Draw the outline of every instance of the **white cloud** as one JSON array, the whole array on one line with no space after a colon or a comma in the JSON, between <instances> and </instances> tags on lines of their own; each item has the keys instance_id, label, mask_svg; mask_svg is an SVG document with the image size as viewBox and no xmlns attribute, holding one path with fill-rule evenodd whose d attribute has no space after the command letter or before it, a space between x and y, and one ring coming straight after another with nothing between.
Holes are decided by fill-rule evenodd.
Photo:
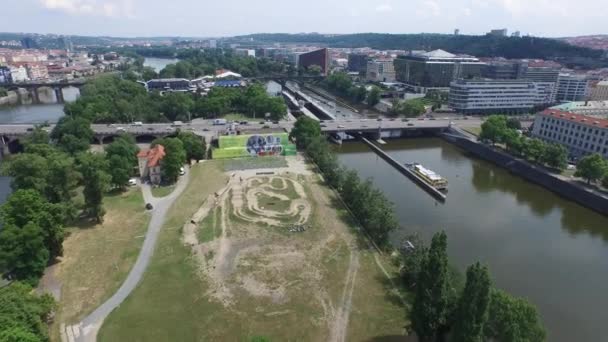
<instances>
[{"instance_id":1,"label":"white cloud","mask_svg":"<svg viewBox=\"0 0 608 342\"><path fill-rule=\"evenodd\" d=\"M134 7L133 0L39 0L43 7L49 10L59 11L74 15L94 15L112 17L134 17Z\"/></svg>"},{"instance_id":2,"label":"white cloud","mask_svg":"<svg viewBox=\"0 0 608 342\"><path fill-rule=\"evenodd\" d=\"M433 17L437 17L441 15L441 7L439 3L437 1L433 0L426 0L421 3L421 4L416 11L416 14L419 16Z\"/></svg>"},{"instance_id":3,"label":"white cloud","mask_svg":"<svg viewBox=\"0 0 608 342\"><path fill-rule=\"evenodd\" d=\"M472 12L473 11L469 8L464 8L462 11L462 15L465 16L471 16Z\"/></svg>"},{"instance_id":4,"label":"white cloud","mask_svg":"<svg viewBox=\"0 0 608 342\"><path fill-rule=\"evenodd\" d=\"M381 4L376 7L375 10L377 12L389 12L393 9L391 5L387 3L383 4Z\"/></svg>"}]
</instances>

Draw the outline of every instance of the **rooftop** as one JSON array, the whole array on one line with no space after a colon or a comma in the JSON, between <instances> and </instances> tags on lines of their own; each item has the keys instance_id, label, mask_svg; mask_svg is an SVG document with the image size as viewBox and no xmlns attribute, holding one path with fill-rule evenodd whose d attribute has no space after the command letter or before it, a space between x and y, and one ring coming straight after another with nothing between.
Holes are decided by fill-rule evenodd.
<instances>
[{"instance_id":1,"label":"rooftop","mask_svg":"<svg viewBox=\"0 0 608 342\"><path fill-rule=\"evenodd\" d=\"M141 150L137 155L138 158L146 158L147 160L147 166L150 167L154 167L158 165L165 155L165 153L164 146L160 145L156 145L154 148L150 149Z\"/></svg>"},{"instance_id":2,"label":"rooftop","mask_svg":"<svg viewBox=\"0 0 608 342\"><path fill-rule=\"evenodd\" d=\"M565 120L579 124L581 124L592 127L601 128L608 128L608 119L601 119L584 115L576 114L554 109L548 109L540 113L540 115Z\"/></svg>"},{"instance_id":3,"label":"rooftop","mask_svg":"<svg viewBox=\"0 0 608 342\"><path fill-rule=\"evenodd\" d=\"M581 109L608 109L608 101L578 101L574 102L569 102L556 106L555 106L550 109L554 109L561 110L567 112L574 110Z\"/></svg>"}]
</instances>

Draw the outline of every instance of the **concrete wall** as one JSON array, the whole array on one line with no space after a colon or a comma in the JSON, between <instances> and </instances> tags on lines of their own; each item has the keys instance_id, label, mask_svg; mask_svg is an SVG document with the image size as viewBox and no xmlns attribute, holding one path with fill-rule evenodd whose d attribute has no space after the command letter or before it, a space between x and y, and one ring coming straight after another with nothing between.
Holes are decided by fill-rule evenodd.
<instances>
[{"instance_id":1,"label":"concrete wall","mask_svg":"<svg viewBox=\"0 0 608 342\"><path fill-rule=\"evenodd\" d=\"M555 193L567 199L578 203L581 205L605 215L608 215L608 198L595 194L573 183L558 178L539 167L522 160L517 159L505 153L498 151L479 143L463 138L452 135L443 134L443 137L448 141L480 158L491 162L531 182L538 184Z\"/></svg>"}]
</instances>

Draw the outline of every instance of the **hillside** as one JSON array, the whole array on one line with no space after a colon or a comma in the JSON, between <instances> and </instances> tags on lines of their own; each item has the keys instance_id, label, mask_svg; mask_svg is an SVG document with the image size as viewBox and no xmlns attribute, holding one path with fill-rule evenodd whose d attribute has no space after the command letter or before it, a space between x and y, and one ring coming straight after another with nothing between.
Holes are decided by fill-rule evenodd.
<instances>
[{"instance_id":1,"label":"hillside","mask_svg":"<svg viewBox=\"0 0 608 342\"><path fill-rule=\"evenodd\" d=\"M593 49L602 50L608 50L608 35L593 35L589 36L582 36L562 38L562 40L572 45L582 47Z\"/></svg>"},{"instance_id":2,"label":"hillside","mask_svg":"<svg viewBox=\"0 0 608 342\"><path fill-rule=\"evenodd\" d=\"M368 33L337 35L305 34L267 34L263 33L237 37L237 39L252 39L259 42L301 43L313 43L326 45L332 47L369 47L377 49L395 49L408 50L423 49L427 50L442 49L455 53L463 53L483 57L489 57L502 56L508 58L540 58L571 57L582 57L597 58L601 56L601 51L570 45L565 42L553 39L533 37L524 37L520 38L508 37L475 36L463 35L458 36L442 34L390 34Z\"/></svg>"}]
</instances>

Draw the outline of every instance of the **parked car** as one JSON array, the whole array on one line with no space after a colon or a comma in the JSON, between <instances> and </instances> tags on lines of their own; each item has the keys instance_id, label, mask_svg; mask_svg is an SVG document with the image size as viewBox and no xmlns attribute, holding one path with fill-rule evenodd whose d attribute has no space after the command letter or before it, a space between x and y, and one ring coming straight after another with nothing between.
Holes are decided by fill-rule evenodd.
<instances>
[{"instance_id":1,"label":"parked car","mask_svg":"<svg viewBox=\"0 0 608 342\"><path fill-rule=\"evenodd\" d=\"M129 186L136 186L137 184L137 180L134 178L130 178L128 182Z\"/></svg>"},{"instance_id":2,"label":"parked car","mask_svg":"<svg viewBox=\"0 0 608 342\"><path fill-rule=\"evenodd\" d=\"M248 121L241 121L240 124L243 125L248 125Z\"/></svg>"},{"instance_id":3,"label":"parked car","mask_svg":"<svg viewBox=\"0 0 608 342\"><path fill-rule=\"evenodd\" d=\"M185 175L185 171L184 167L181 167L179 171L179 175L181 176Z\"/></svg>"}]
</instances>

